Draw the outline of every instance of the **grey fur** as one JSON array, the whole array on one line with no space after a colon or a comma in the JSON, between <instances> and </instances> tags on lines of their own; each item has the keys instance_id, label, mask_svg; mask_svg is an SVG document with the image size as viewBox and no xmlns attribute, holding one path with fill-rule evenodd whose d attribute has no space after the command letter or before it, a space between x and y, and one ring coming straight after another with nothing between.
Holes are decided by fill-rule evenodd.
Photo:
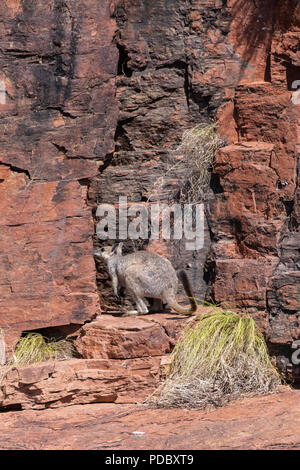
<instances>
[{"instance_id":1,"label":"grey fur","mask_svg":"<svg viewBox=\"0 0 300 470\"><path fill-rule=\"evenodd\" d=\"M136 304L137 310L131 313L148 314L148 308L145 302L145 298L149 298L158 299L162 302L167 304L177 312L183 314L193 314L197 309L197 305L193 295L191 287L185 272L180 278L183 283L191 304L191 309L187 309L180 306L176 300L176 295L178 288L178 278L175 270L169 260L157 254L146 251L140 251L122 256L122 243L115 247L106 247L94 253L96 257L100 257L106 261L109 273L111 277L114 293L117 297L121 287L125 288Z\"/></svg>"}]
</instances>

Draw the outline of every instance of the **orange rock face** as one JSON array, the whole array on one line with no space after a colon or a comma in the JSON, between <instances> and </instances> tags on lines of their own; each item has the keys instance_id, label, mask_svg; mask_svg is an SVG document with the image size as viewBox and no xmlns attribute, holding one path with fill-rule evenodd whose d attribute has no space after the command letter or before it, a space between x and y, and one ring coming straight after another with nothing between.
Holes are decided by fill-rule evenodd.
<instances>
[{"instance_id":1,"label":"orange rock face","mask_svg":"<svg viewBox=\"0 0 300 470\"><path fill-rule=\"evenodd\" d=\"M230 2L233 15L229 40L247 65L232 95L230 110L236 133L232 133L232 126L222 117L223 109L219 110L221 133L228 138L229 145L218 152L214 170L220 188L211 209L213 237L210 256L211 294L216 301L229 301L245 308L255 316L266 334L270 345L278 356L282 355L281 366L289 361L291 355L290 344L300 336L298 318L300 311L299 254L299 201L297 196L299 189L299 144L300 106L294 102L295 80L300 78L299 58L295 54L295 39L300 33L300 9L298 3L292 1L270 6L270 2L260 2L256 7L254 3L247 10L240 8L242 1ZM257 32L259 22L261 29Z\"/></svg>"},{"instance_id":2,"label":"orange rock face","mask_svg":"<svg viewBox=\"0 0 300 470\"><path fill-rule=\"evenodd\" d=\"M1 3L0 106L1 131L0 190L1 235L0 240L1 263L0 272L0 324L3 328L9 350L23 331L58 325L81 324L99 314L99 308L92 238L94 231L93 218L87 204L87 180L97 174L106 154L113 150L118 109L114 100L116 71L118 55L112 41L116 23L111 19L109 1L97 3L88 0L68 6L63 2L55 1L48 3L38 1L31 5L8 0Z\"/></svg>"},{"instance_id":3,"label":"orange rock face","mask_svg":"<svg viewBox=\"0 0 300 470\"><path fill-rule=\"evenodd\" d=\"M109 0L66 3L60 0L36 1L34 7L15 0L6 0L1 3L0 48L0 107L1 129L0 175L1 253L0 280L0 320L9 350L23 331L66 325L81 325L99 314L97 283L104 310L112 301L109 279L103 265L99 264L97 275L93 258L94 211L100 202L117 204L119 195L127 196L129 203L174 200L185 175L183 170L166 177L164 189L154 196L160 178L175 162L172 151L179 145L184 130L218 118L220 133L227 143L217 154L206 206L206 232L204 249L198 252L187 252L181 243L158 248L168 254L176 268L187 268L197 297L229 302L250 312L262 328L276 354L287 364L290 360L292 340L299 338L299 178L300 114L295 85L300 76L298 45L300 32L300 8L297 0L281 2L232 0L154 1ZM85 335L78 338L85 357L96 357L94 343L108 347L102 331L100 339L95 339L96 327L84 326ZM131 332L134 353L146 348L136 333ZM125 343L116 347L109 346L110 354L130 354ZM163 346L166 340L162 332L159 340Z\"/></svg>"},{"instance_id":4,"label":"orange rock face","mask_svg":"<svg viewBox=\"0 0 300 470\"><path fill-rule=\"evenodd\" d=\"M75 342L76 348L81 355L86 358L132 359L130 358L160 356L170 352L172 344L170 338L161 322L164 317L160 315L147 315L145 319L137 317L113 317L109 315L103 315L103 316L82 328L78 337ZM165 321L171 325L174 330L179 322L169 321ZM181 317L181 325L185 319Z\"/></svg>"},{"instance_id":5,"label":"orange rock face","mask_svg":"<svg viewBox=\"0 0 300 470\"><path fill-rule=\"evenodd\" d=\"M290 362L292 341L299 337L298 319L300 306L299 259L299 177L299 105L295 103L295 81L300 79L299 58L296 51L300 32L300 7L297 1L280 2L231 0L227 2L198 0L184 4L176 0L162 8L160 2L143 3L124 1L116 2L117 42L120 53L117 82L117 97L120 109L116 138L116 147L112 162L92 184L90 193L93 199L101 192L104 201L117 203L117 194L126 195L130 201L147 201L160 175L171 165L169 151L179 143L183 130L215 118L219 120L219 132L228 144L217 153L211 183L212 191L206 212L208 225L204 250L193 257L178 246L169 251L174 265L187 267L198 297L203 298L208 284L207 298L230 303L251 313L266 334L272 349L286 363ZM185 174L172 174L159 197L164 200L174 196ZM106 285L101 273L100 285Z\"/></svg>"},{"instance_id":6,"label":"orange rock face","mask_svg":"<svg viewBox=\"0 0 300 470\"><path fill-rule=\"evenodd\" d=\"M4 369L0 370L1 375L0 392L0 410L5 411L12 409L34 409L55 408L69 405L106 402L119 403L134 403L142 401L155 390L166 371L166 365L168 361L168 354L185 326L188 319L184 316L169 314L156 314L143 318L129 317L123 318L105 315L81 328L79 336L75 342L76 348L84 359L72 359L64 361L48 362L9 369L3 378Z\"/></svg>"},{"instance_id":7,"label":"orange rock face","mask_svg":"<svg viewBox=\"0 0 300 470\"><path fill-rule=\"evenodd\" d=\"M224 408L206 412L174 409L162 410L148 409L142 406L107 404L78 405L59 409L15 411L0 414L0 423L3 431L0 435L0 449L11 450L37 449L94 450L137 450L142 449L169 450L214 449L291 450L300 449L299 422L300 414L299 391L283 390L282 393L268 396L250 398L232 403Z\"/></svg>"}]
</instances>

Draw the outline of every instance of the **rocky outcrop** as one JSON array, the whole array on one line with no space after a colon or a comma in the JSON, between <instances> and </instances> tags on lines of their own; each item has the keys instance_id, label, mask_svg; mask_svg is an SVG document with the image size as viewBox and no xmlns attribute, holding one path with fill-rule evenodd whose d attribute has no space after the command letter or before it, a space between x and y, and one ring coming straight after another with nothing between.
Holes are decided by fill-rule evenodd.
<instances>
[{"instance_id":1,"label":"rocky outcrop","mask_svg":"<svg viewBox=\"0 0 300 470\"><path fill-rule=\"evenodd\" d=\"M86 360L76 359L52 363L41 363L40 365L24 367L9 371L2 384L0 395L0 407L1 411L24 409L39 409L63 407L76 404L103 403L134 403L144 399L157 387L159 382L161 358L143 358L137 359L131 359L119 361L100 360Z\"/></svg>"},{"instance_id":2,"label":"rocky outcrop","mask_svg":"<svg viewBox=\"0 0 300 470\"><path fill-rule=\"evenodd\" d=\"M215 118L221 106L223 119L232 112L232 96L242 74L252 69L234 49L228 37L234 12L220 0L199 0L183 3L178 0L171 2L133 2L125 0L114 1L114 15L117 24L116 39L119 55L116 96L120 111L115 137L116 146L114 152L106 161L106 166L98 177L93 179L89 193L90 203L104 202L117 205L119 196L127 196L129 203L174 202L184 181L184 171L168 171L176 163L178 156L173 153L180 142L184 131L193 127L200 122L204 124ZM208 275L203 268L211 244L210 214L205 221L205 241L203 250L188 252L181 241L166 245L164 240L159 240L165 255L169 257L176 268L186 268L193 283L197 298L204 299L207 288ZM112 300L103 265L99 263L98 281L102 297ZM232 133L236 133L234 122L226 123ZM213 191L209 191L206 199L213 197ZM157 250L151 242L147 248Z\"/></svg>"},{"instance_id":3,"label":"rocky outcrop","mask_svg":"<svg viewBox=\"0 0 300 470\"><path fill-rule=\"evenodd\" d=\"M299 337L300 290L299 273L299 219L299 135L300 111L292 91L297 88L295 81L300 78L299 58L295 52L300 32L300 12L299 3L294 1L283 2L253 2L249 9L238 9L239 2L231 9L234 14L229 39L235 49L247 63L250 71L244 72L232 95L229 118L232 124L228 128L228 124L222 115L223 109L218 110L221 121L220 132L226 136L230 145L218 152L214 169L215 177L218 181L218 193L211 209L211 227L213 235L208 267L211 276L210 293L216 301L229 301L244 308L254 315L265 332L271 348L281 358L280 365L284 371L293 367L289 362L292 342ZM235 133L229 131L234 125ZM259 22L261 31L257 31Z\"/></svg>"},{"instance_id":4,"label":"rocky outcrop","mask_svg":"<svg viewBox=\"0 0 300 470\"><path fill-rule=\"evenodd\" d=\"M175 314L155 314L142 317L122 317L107 315L103 315L96 320L82 327L78 336L75 342L75 347L82 357L87 358L129 359L135 358L159 356L170 353L176 339L186 323L187 317L182 316Z\"/></svg>"},{"instance_id":5,"label":"rocky outcrop","mask_svg":"<svg viewBox=\"0 0 300 470\"><path fill-rule=\"evenodd\" d=\"M300 80L298 49L300 21L298 1L240 0L136 1L122 0L84 1L52 0L46 4L38 0L33 7L18 0L6 0L1 4L0 91L1 146L0 169L1 257L0 280L0 326L4 331L8 351L23 331L67 325L79 326L99 314L98 289L102 311L109 311L113 300L109 279L103 265L99 262L97 275L93 258L93 241L96 207L100 202L117 204L119 195L127 196L130 204L173 201L184 178L182 171L166 173L177 159L172 151L179 145L184 129L219 119L219 131L227 145L218 152L206 204L206 232L204 249L197 252L187 252L181 243L159 246L159 250L169 257L176 268L187 268L197 297L230 302L252 314L265 333L274 351L286 364L289 360L291 342L299 337L299 139L299 106L291 100L295 80ZM87 326L85 340L96 332ZM157 244L149 243L148 249L158 250ZM165 174L163 188L157 182ZM99 244L94 236L94 247Z\"/></svg>"},{"instance_id":6,"label":"rocky outcrop","mask_svg":"<svg viewBox=\"0 0 300 470\"><path fill-rule=\"evenodd\" d=\"M186 324L188 317L172 314L156 314L142 318L130 317L122 318L109 315L104 315L81 328L80 333L75 342L75 346L83 359L74 359L36 364L15 368L5 367L0 370L0 411L24 409L35 409L54 408L78 404L101 403L132 403L141 402L155 390L166 371L170 352Z\"/></svg>"},{"instance_id":7,"label":"rocky outcrop","mask_svg":"<svg viewBox=\"0 0 300 470\"><path fill-rule=\"evenodd\" d=\"M143 450L148 449L168 451L169 450L227 449L271 450L300 449L299 424L300 413L299 390L285 390L279 394L245 399L213 411L198 411L171 409L151 409L140 406L107 404L79 405L58 409L17 411L0 414L0 424L3 431L0 435L0 450L23 450L27 449L38 450L113 450L117 458L119 450ZM108 456L104 453L102 462ZM187 454L184 461L187 463ZM178 457L182 463L182 457Z\"/></svg>"},{"instance_id":8,"label":"rocky outcrop","mask_svg":"<svg viewBox=\"0 0 300 470\"><path fill-rule=\"evenodd\" d=\"M109 1L94 2L88 1L74 2L55 0L46 3L39 0L31 4L17 0L6 0L1 3L0 92L1 144L0 169L1 256L0 281L0 326L4 329L6 342L9 349L23 331L70 324L81 324L99 314L99 309L92 239L94 231L92 214L87 205L87 181L97 174L106 156L113 150L118 108L114 99L118 52L112 41L115 30L115 21L111 18Z\"/></svg>"},{"instance_id":9,"label":"rocky outcrop","mask_svg":"<svg viewBox=\"0 0 300 470\"><path fill-rule=\"evenodd\" d=\"M161 2L132 2L121 0L115 3L117 30L116 41L120 53L117 82L117 97L120 109L114 154L99 179L95 178L89 192L92 198L100 194L101 200L116 204L118 194L126 195L131 201L166 200L175 198L183 175L173 173L158 194L152 193L159 176L172 164L172 153L186 128L218 118L219 132L228 144L217 154L211 182L212 193L208 194L206 244L201 252L191 254L174 245L165 249L176 267L187 267L196 288L196 296L220 302L228 302L251 313L267 336L272 350L286 363L290 361L292 341L299 337L299 278L298 233L299 217L298 198L299 107L292 98L294 80L300 79L297 47L299 36L299 3L293 0L287 2L235 0L224 2L216 0L197 0L184 3L176 1L162 7ZM105 293L105 280L101 274L100 285Z\"/></svg>"}]
</instances>

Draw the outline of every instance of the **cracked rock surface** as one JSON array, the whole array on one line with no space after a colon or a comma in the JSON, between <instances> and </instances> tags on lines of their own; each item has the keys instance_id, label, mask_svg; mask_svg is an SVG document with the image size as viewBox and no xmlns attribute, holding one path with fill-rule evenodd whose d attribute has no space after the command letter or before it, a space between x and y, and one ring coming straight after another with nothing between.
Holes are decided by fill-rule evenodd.
<instances>
[{"instance_id":1,"label":"cracked rock surface","mask_svg":"<svg viewBox=\"0 0 300 470\"><path fill-rule=\"evenodd\" d=\"M282 393L237 401L223 408L207 412L171 409L165 410L146 409L140 406L104 404L82 405L56 409L7 412L0 415L0 423L3 431L0 436L0 449L12 450L21 449L113 450L134 450L143 449L166 450L211 449L292 449L300 449L300 417L299 390L283 389Z\"/></svg>"},{"instance_id":2,"label":"cracked rock surface","mask_svg":"<svg viewBox=\"0 0 300 470\"><path fill-rule=\"evenodd\" d=\"M133 1L129 0L75 1L66 0L36 1L32 4L18 0L3 0L0 6L0 119L1 123L0 158L0 326L4 331L8 353L23 331L67 325L81 325L95 317L100 311L98 296L103 310L114 301L107 272L99 262L97 274L92 251L97 245L93 213L100 202L117 204L119 195L127 196L130 203L148 203L159 178L174 162L173 150L178 146L185 130L216 118L219 122L219 132L227 145L218 152L206 204L205 246L198 252L187 252L181 242L172 244L150 243L149 248L167 255L176 268L186 268L198 297L231 303L246 310L257 320L285 372L292 367L292 375L298 373L290 363L292 342L299 337L299 147L299 110L293 99L295 80L299 80L300 68L298 49L300 30L300 6L297 0L251 2L244 0ZM165 177L165 186L157 196L161 202L173 200L184 177L183 171Z\"/></svg>"}]
</instances>

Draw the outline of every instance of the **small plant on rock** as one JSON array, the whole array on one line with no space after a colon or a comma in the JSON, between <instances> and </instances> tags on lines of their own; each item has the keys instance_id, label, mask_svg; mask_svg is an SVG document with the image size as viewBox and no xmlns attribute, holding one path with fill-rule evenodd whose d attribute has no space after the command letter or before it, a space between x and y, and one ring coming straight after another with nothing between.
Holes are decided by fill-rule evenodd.
<instances>
[{"instance_id":1,"label":"small plant on rock","mask_svg":"<svg viewBox=\"0 0 300 470\"><path fill-rule=\"evenodd\" d=\"M13 354L12 365L24 365L57 359L61 360L71 358L74 354L74 348L71 342L68 340L63 339L59 340L46 338L39 333L34 332L30 332L20 339L16 346Z\"/></svg>"},{"instance_id":2,"label":"small plant on rock","mask_svg":"<svg viewBox=\"0 0 300 470\"><path fill-rule=\"evenodd\" d=\"M178 181L178 185L176 188L178 193L177 198L180 203L196 204L200 201L204 199L210 184L211 172L217 150L225 145L225 141L223 141L216 131L217 123L207 124L201 123L191 129L184 131L180 145L171 153L177 157L177 161L166 170L158 179L155 183L148 200L153 199L163 193L164 187L168 185L168 182L174 175Z\"/></svg>"},{"instance_id":3,"label":"small plant on rock","mask_svg":"<svg viewBox=\"0 0 300 470\"><path fill-rule=\"evenodd\" d=\"M184 132L181 143L175 152L183 156L180 165L185 166L186 170L185 177L181 186L179 196L180 202L195 204L203 199L210 185L211 171L217 150L225 144L216 131L217 122L206 126L200 124L193 128Z\"/></svg>"}]
</instances>

